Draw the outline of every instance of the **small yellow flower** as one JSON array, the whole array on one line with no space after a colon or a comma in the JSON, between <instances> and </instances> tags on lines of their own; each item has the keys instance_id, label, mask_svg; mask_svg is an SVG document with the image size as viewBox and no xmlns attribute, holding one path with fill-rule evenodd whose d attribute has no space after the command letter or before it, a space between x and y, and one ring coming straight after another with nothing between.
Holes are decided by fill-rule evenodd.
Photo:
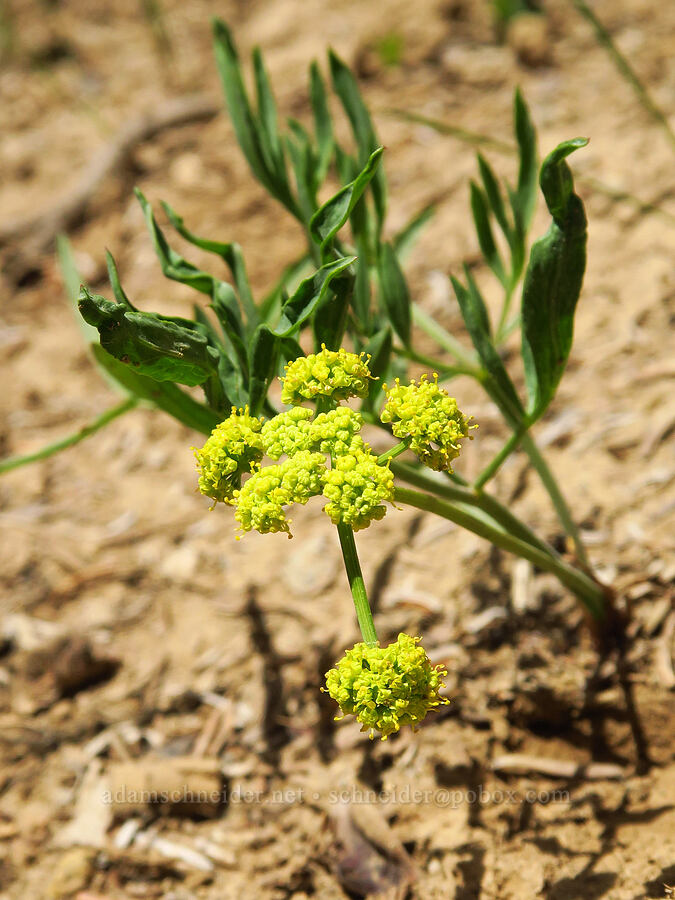
<instances>
[{"instance_id":1,"label":"small yellow flower","mask_svg":"<svg viewBox=\"0 0 675 900\"><path fill-rule=\"evenodd\" d=\"M383 423L392 423L393 434L400 439L410 439L410 448L418 457L423 464L437 471L446 470L452 472L451 461L459 455L461 447L460 439L468 437L469 429L468 420L458 408L456 402L437 382L438 377L435 373L431 382L424 374L417 384L413 379L409 385L401 385L397 378L394 387L384 386L387 400L380 417Z\"/></svg>"},{"instance_id":2,"label":"small yellow flower","mask_svg":"<svg viewBox=\"0 0 675 900\"><path fill-rule=\"evenodd\" d=\"M201 449L193 448L200 475L198 483L200 492L217 501L232 504L234 492L240 488L242 475L251 472L263 457L263 443L261 435L262 420L249 414L248 407L239 410L233 409L229 417L219 424L213 431Z\"/></svg>"},{"instance_id":3,"label":"small yellow flower","mask_svg":"<svg viewBox=\"0 0 675 900\"><path fill-rule=\"evenodd\" d=\"M451 702L439 694L448 671L441 665L432 666L423 648L418 645L419 639L400 632L396 642L384 647L359 643L345 653L344 657L326 675L326 691L339 705L344 715L353 714L362 725L362 731L370 731L371 739L376 731L380 732L382 741L405 725L417 726L432 708Z\"/></svg>"},{"instance_id":4,"label":"small yellow flower","mask_svg":"<svg viewBox=\"0 0 675 900\"><path fill-rule=\"evenodd\" d=\"M298 405L308 400L331 399L335 401L344 400L350 397L364 397L368 394L371 375L367 363L362 354L357 355L342 348L337 351L328 350L323 344L319 353L299 358L287 364L284 378L281 399L285 405Z\"/></svg>"}]
</instances>

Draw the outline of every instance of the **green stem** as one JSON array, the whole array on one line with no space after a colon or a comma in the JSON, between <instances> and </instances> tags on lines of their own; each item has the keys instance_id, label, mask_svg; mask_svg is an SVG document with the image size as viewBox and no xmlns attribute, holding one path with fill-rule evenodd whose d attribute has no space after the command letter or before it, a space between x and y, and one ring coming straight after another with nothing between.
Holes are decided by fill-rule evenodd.
<instances>
[{"instance_id":1,"label":"green stem","mask_svg":"<svg viewBox=\"0 0 675 900\"><path fill-rule=\"evenodd\" d=\"M425 470L406 463L393 462L390 467L397 477L415 486L456 503L481 511L489 516L496 524L509 533L555 558L559 558L554 548L540 538L508 509L495 498L481 491L477 492L466 486L453 486L445 480L439 480Z\"/></svg>"},{"instance_id":2,"label":"green stem","mask_svg":"<svg viewBox=\"0 0 675 900\"><path fill-rule=\"evenodd\" d=\"M128 397L125 401L111 408L92 422L73 434L52 444L48 445L33 453L21 456L10 457L0 461L0 474L4 473L28 464L45 459L85 439L104 427L116 418L124 414L137 406L139 401L134 397Z\"/></svg>"},{"instance_id":3,"label":"green stem","mask_svg":"<svg viewBox=\"0 0 675 900\"><path fill-rule=\"evenodd\" d=\"M495 345L499 346L505 338L506 321L507 321L509 315L514 289L515 291L516 284L511 284L506 290L500 316L498 325L496 330Z\"/></svg>"},{"instance_id":4,"label":"green stem","mask_svg":"<svg viewBox=\"0 0 675 900\"><path fill-rule=\"evenodd\" d=\"M436 497L406 488L395 487L394 500L424 511L428 511L452 521L489 541L493 544L528 560L541 569L552 573L582 601L594 619L601 620L604 616L604 595L601 587L580 570L574 568L563 561L504 531L466 509Z\"/></svg>"},{"instance_id":5,"label":"green stem","mask_svg":"<svg viewBox=\"0 0 675 900\"><path fill-rule=\"evenodd\" d=\"M446 381L458 375L466 374L467 375L475 376L477 370L473 367L454 366L450 366L430 356L419 353L411 349L394 347L393 351L396 355L412 361L417 362L427 367L438 374L441 381Z\"/></svg>"},{"instance_id":6,"label":"green stem","mask_svg":"<svg viewBox=\"0 0 675 900\"><path fill-rule=\"evenodd\" d=\"M521 441L523 447L549 495L562 525L566 532L572 539L578 560L587 570L591 568L587 554L582 542L579 531L572 517L570 510L547 463L530 435L525 433Z\"/></svg>"},{"instance_id":7,"label":"green stem","mask_svg":"<svg viewBox=\"0 0 675 900\"><path fill-rule=\"evenodd\" d=\"M418 304L413 301L412 308L413 321L424 331L436 341L438 345L454 356L461 366L472 371L476 370L476 356L466 351L459 341L445 329L431 316L424 312Z\"/></svg>"},{"instance_id":8,"label":"green stem","mask_svg":"<svg viewBox=\"0 0 675 900\"><path fill-rule=\"evenodd\" d=\"M658 107L625 56L621 52L612 38L609 32L584 0L572 0L573 4L592 26L599 43L603 45L611 57L620 73L633 89L640 103L652 118L663 130L673 150L675 150L675 135L664 112Z\"/></svg>"},{"instance_id":9,"label":"green stem","mask_svg":"<svg viewBox=\"0 0 675 900\"><path fill-rule=\"evenodd\" d=\"M377 464L381 465L388 460L393 460L407 450L411 441L407 439L400 442L382 454L377 459Z\"/></svg>"},{"instance_id":10,"label":"green stem","mask_svg":"<svg viewBox=\"0 0 675 900\"><path fill-rule=\"evenodd\" d=\"M337 525L337 530L358 621L364 641L370 645L376 644L378 640L358 556L352 527L342 523Z\"/></svg>"},{"instance_id":11,"label":"green stem","mask_svg":"<svg viewBox=\"0 0 675 900\"><path fill-rule=\"evenodd\" d=\"M521 429L513 432L511 436L500 450L474 481L473 486L476 491L480 491L485 484L495 475L501 466L508 457L517 447L520 444L525 430Z\"/></svg>"},{"instance_id":12,"label":"green stem","mask_svg":"<svg viewBox=\"0 0 675 900\"><path fill-rule=\"evenodd\" d=\"M565 500L551 471L531 436L525 429L533 423L513 406L498 384L489 377L482 381L484 388L501 410L507 422L516 435L522 433L520 441L551 499L560 521L567 535L572 539L579 562L590 570L590 564L577 527Z\"/></svg>"}]
</instances>

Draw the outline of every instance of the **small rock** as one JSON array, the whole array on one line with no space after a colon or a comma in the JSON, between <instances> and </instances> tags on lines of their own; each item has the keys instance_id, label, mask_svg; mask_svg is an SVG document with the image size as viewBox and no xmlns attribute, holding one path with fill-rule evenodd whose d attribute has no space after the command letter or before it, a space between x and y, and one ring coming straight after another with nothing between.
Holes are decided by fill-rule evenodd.
<instances>
[{"instance_id":1,"label":"small rock","mask_svg":"<svg viewBox=\"0 0 675 900\"><path fill-rule=\"evenodd\" d=\"M93 873L94 861L94 855L91 850L77 846L66 852L59 858L47 890L47 895L50 900L59 900L71 897L77 892L87 887Z\"/></svg>"},{"instance_id":2,"label":"small rock","mask_svg":"<svg viewBox=\"0 0 675 900\"><path fill-rule=\"evenodd\" d=\"M546 16L536 13L521 13L513 18L508 25L506 37L507 42L514 51L518 60L522 65L532 68L536 68L548 65L552 62L552 49Z\"/></svg>"},{"instance_id":3,"label":"small rock","mask_svg":"<svg viewBox=\"0 0 675 900\"><path fill-rule=\"evenodd\" d=\"M161 561L159 568L160 573L173 581L184 583L189 583L196 571L198 563L198 555L194 548L187 544L180 546Z\"/></svg>"},{"instance_id":4,"label":"small rock","mask_svg":"<svg viewBox=\"0 0 675 900\"><path fill-rule=\"evenodd\" d=\"M181 186L188 187L193 187L199 184L203 179L203 166L200 157L197 153L185 153L175 159L170 168L170 178Z\"/></svg>"},{"instance_id":5,"label":"small rock","mask_svg":"<svg viewBox=\"0 0 675 900\"><path fill-rule=\"evenodd\" d=\"M503 607L491 607L471 617L465 622L464 629L467 634L477 636L491 630L494 626L503 622L507 617L507 613Z\"/></svg>"}]
</instances>

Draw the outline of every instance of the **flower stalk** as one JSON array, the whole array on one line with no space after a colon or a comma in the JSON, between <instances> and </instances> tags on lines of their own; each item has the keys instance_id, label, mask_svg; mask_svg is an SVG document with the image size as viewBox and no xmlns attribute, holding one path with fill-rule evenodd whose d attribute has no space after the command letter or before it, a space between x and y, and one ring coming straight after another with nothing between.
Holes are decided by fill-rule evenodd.
<instances>
[{"instance_id":1,"label":"flower stalk","mask_svg":"<svg viewBox=\"0 0 675 900\"><path fill-rule=\"evenodd\" d=\"M604 617L604 592L601 586L580 570L573 567L562 560L508 533L475 512L465 508L458 504L442 500L438 497L401 487L395 487L394 500L424 511L431 512L456 523L502 548L526 559L545 571L551 572L581 600L593 618L601 621Z\"/></svg>"},{"instance_id":2,"label":"flower stalk","mask_svg":"<svg viewBox=\"0 0 675 900\"><path fill-rule=\"evenodd\" d=\"M353 529L347 524L337 524L337 529L346 571L360 629L365 643L370 646L374 646L378 639L357 552Z\"/></svg>"}]
</instances>

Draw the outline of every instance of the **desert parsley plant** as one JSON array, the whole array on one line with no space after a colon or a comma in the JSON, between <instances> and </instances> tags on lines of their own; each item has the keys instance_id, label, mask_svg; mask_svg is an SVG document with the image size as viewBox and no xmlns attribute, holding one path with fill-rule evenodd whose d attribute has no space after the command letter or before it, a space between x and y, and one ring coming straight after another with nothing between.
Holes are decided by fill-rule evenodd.
<instances>
[{"instance_id":1,"label":"desert parsley plant","mask_svg":"<svg viewBox=\"0 0 675 900\"><path fill-rule=\"evenodd\" d=\"M365 398L370 390L369 357L339 348L336 352L323 346L319 352L286 364L281 400L292 408L269 419L251 416L247 408L235 410L215 428L203 447L195 450L201 493L235 508L234 516L242 532L285 532L291 537L287 508L321 495L327 501L322 508L337 529L363 641L350 650L326 676L326 689L345 714L353 714L372 737L378 731L384 740L403 725L418 725L429 710L447 701L439 695L445 670L432 666L416 638L401 633L395 643L380 648L354 541L354 533L382 519L397 495L390 461L410 448L422 463L438 471L451 471L450 461L459 455L462 440L470 435L468 421L445 390L424 378L403 387L398 379L392 387L383 386L386 401L380 417L402 441L378 458L361 435L363 415L343 403L353 398ZM274 462L263 465L265 455ZM314 409L301 404L314 403Z\"/></svg>"},{"instance_id":2,"label":"desert parsley plant","mask_svg":"<svg viewBox=\"0 0 675 900\"><path fill-rule=\"evenodd\" d=\"M97 337L91 348L98 365L123 389L126 399L77 435L32 456L0 462L0 472L47 455L91 433L142 401L159 408L209 439L196 451L200 489L217 503L231 504L240 531L291 532L290 508L322 495L326 514L336 526L364 639L328 675L327 688L343 710L385 736L404 724L414 725L440 701L440 678L413 637L403 635L390 647L379 648L357 557L353 532L382 517L391 504L411 506L446 518L557 577L579 599L600 632L614 624L610 592L595 579L566 500L530 432L552 403L571 349L574 317L586 263L586 217L566 158L588 142L581 137L561 143L538 166L535 128L519 90L513 108L519 163L516 185L503 184L485 157L478 155L478 178L470 184L471 215L484 261L502 290L502 307L494 323L470 268L450 280L472 345L469 349L413 301L402 267L405 254L433 210L423 209L399 234L386 233L387 189L380 143L352 72L332 51L328 57L332 92L352 128L353 146L345 147L335 138L329 90L316 62L309 69L310 126L293 119L280 129L274 96L260 51L253 51L254 100L248 93L231 33L223 21L214 22L215 55L236 137L254 176L306 233L306 252L288 264L275 287L262 299L253 296L240 246L196 235L170 206L162 204L168 222L187 242L220 258L230 271L229 281L203 271L173 249L142 192L136 191L164 276L188 285L206 298L208 309L196 304L191 318L165 316L137 309L123 289L113 257L107 256L113 301L81 288L78 309ZM490 493L487 486L506 459L519 447L525 452L550 497L572 551L564 557ZM471 483L453 468L470 426L445 387L459 373L474 378L500 410L511 436ZM501 351L506 338L519 331L525 379L524 398L506 369ZM360 433L365 422L390 434L392 449L377 458ZM529 235L539 189L550 214L549 229L530 246ZM420 353L413 325L434 342L436 353ZM429 373L415 382L407 378L410 362L421 363ZM284 373L280 410L270 391L274 379ZM329 174L342 185L325 202ZM183 387L201 387L203 403Z\"/></svg>"}]
</instances>

